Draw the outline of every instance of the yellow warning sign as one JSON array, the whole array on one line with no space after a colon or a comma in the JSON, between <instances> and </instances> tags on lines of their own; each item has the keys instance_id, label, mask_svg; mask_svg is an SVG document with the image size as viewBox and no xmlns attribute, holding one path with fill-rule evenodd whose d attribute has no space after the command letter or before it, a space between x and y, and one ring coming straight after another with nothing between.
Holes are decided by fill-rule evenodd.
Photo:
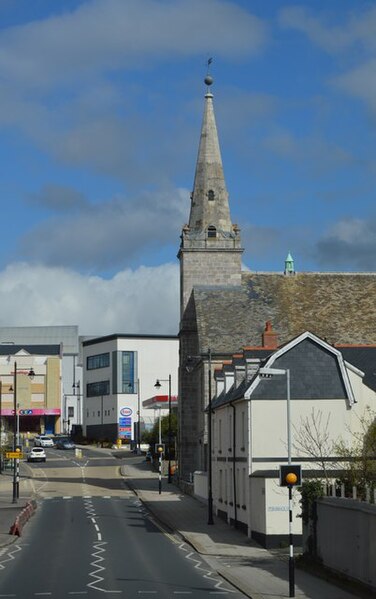
<instances>
[{"instance_id":1,"label":"yellow warning sign","mask_svg":"<svg viewBox=\"0 0 376 599\"><path fill-rule=\"evenodd\" d=\"M22 453L18 451L8 451L6 452L5 453L5 457L8 459L23 459L24 456L23 453Z\"/></svg>"}]
</instances>

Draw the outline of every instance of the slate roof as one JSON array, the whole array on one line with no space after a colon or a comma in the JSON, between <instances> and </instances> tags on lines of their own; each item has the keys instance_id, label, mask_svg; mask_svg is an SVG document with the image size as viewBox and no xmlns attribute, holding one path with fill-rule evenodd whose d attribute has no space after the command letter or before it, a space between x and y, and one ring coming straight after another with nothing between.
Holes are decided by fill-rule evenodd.
<instances>
[{"instance_id":1,"label":"slate roof","mask_svg":"<svg viewBox=\"0 0 376 599\"><path fill-rule=\"evenodd\" d=\"M284 344L304 331L308 330L332 344L376 344L376 273L299 273L289 276L279 273L262 273L242 272L242 285L238 287L194 287L191 299L194 303L198 339L200 350L210 347L213 352L234 353L246 346L259 346L266 321L271 320L274 329L278 334L278 345Z\"/></svg>"},{"instance_id":2,"label":"slate roof","mask_svg":"<svg viewBox=\"0 0 376 599\"><path fill-rule=\"evenodd\" d=\"M376 346L371 346L369 347L336 347L342 354L346 361L363 371L365 375L363 379L363 383L376 392Z\"/></svg>"},{"instance_id":3,"label":"slate roof","mask_svg":"<svg viewBox=\"0 0 376 599\"><path fill-rule=\"evenodd\" d=\"M5 355L16 356L17 353L23 350L32 355L54 356L53 355L59 356L61 352L61 345L32 345L26 344L22 345L8 344L0 344L0 355Z\"/></svg>"}]
</instances>

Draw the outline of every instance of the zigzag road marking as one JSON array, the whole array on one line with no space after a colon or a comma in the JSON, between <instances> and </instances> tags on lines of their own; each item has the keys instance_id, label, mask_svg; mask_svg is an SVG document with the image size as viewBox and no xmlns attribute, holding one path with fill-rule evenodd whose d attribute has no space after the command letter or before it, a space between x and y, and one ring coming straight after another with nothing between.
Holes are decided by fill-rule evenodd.
<instances>
[{"instance_id":1,"label":"zigzag road marking","mask_svg":"<svg viewBox=\"0 0 376 599\"><path fill-rule=\"evenodd\" d=\"M106 542L98 542L94 544L94 548L98 551L92 553L92 556L96 558L90 565L96 568L93 572L89 573L90 578L91 577L95 579L86 585L93 589L101 591L106 590L97 586L95 586L105 580L103 577L98 575L99 572L102 572L106 569L99 563L105 559L99 554L105 552L105 549L101 546L106 545Z\"/></svg>"},{"instance_id":2,"label":"zigzag road marking","mask_svg":"<svg viewBox=\"0 0 376 599\"><path fill-rule=\"evenodd\" d=\"M8 551L6 552L7 558L3 560L0 561L0 569L5 569L5 564L15 559L15 558L14 554L19 552L20 550L21 552L22 547L18 545L15 545L13 550L12 551Z\"/></svg>"},{"instance_id":3,"label":"zigzag road marking","mask_svg":"<svg viewBox=\"0 0 376 599\"><path fill-rule=\"evenodd\" d=\"M203 577L208 580L209 580L214 584L214 588L221 589L223 593L237 593L238 591L229 588L225 586L225 581L221 580L216 572L213 572L202 566L204 565L204 562L198 559L196 554L188 549L186 547L185 543L180 543L179 549L187 553L185 558L195 563L194 567L204 573ZM196 556L197 557L191 557Z\"/></svg>"},{"instance_id":4,"label":"zigzag road marking","mask_svg":"<svg viewBox=\"0 0 376 599\"><path fill-rule=\"evenodd\" d=\"M95 579L91 582L86 585L91 588L102 592L114 594L119 594L123 592L120 590L109 590L102 587L98 585L104 581L104 577L99 574L105 571L105 567L99 564L105 559L99 554L105 552L105 550L102 546L106 545L106 542L96 542L93 546L97 551L92 553L92 556L96 558L90 565L94 566L96 568L93 572L89 573L90 578L91 577Z\"/></svg>"}]
</instances>

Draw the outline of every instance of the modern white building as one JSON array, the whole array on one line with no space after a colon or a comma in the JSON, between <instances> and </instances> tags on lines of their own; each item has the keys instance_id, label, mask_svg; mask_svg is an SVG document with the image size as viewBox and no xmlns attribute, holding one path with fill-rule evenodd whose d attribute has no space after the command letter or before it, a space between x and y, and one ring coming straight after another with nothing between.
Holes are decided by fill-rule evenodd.
<instances>
[{"instance_id":1,"label":"modern white building","mask_svg":"<svg viewBox=\"0 0 376 599\"><path fill-rule=\"evenodd\" d=\"M178 356L179 344L177 336L139 335L115 334L84 340L82 344L83 364L83 424L83 434L89 439L114 441L121 439L126 442L138 440L138 425L141 431L152 427L155 418L159 417L159 412L142 406L144 401L156 395L155 383L158 379L161 385L157 394L167 395L169 391L169 380L171 376L171 395L176 396L178 385Z\"/></svg>"}]
</instances>

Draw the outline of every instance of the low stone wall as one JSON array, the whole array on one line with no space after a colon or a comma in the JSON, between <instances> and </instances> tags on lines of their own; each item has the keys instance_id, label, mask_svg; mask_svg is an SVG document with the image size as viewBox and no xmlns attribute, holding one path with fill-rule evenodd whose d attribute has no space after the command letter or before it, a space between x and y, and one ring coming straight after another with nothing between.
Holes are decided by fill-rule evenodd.
<instances>
[{"instance_id":1,"label":"low stone wall","mask_svg":"<svg viewBox=\"0 0 376 599\"><path fill-rule=\"evenodd\" d=\"M322 560L323 565L352 579L359 581L372 589L376 589L376 505L351 499L329 497L317 500L316 546L318 558Z\"/></svg>"}]
</instances>

